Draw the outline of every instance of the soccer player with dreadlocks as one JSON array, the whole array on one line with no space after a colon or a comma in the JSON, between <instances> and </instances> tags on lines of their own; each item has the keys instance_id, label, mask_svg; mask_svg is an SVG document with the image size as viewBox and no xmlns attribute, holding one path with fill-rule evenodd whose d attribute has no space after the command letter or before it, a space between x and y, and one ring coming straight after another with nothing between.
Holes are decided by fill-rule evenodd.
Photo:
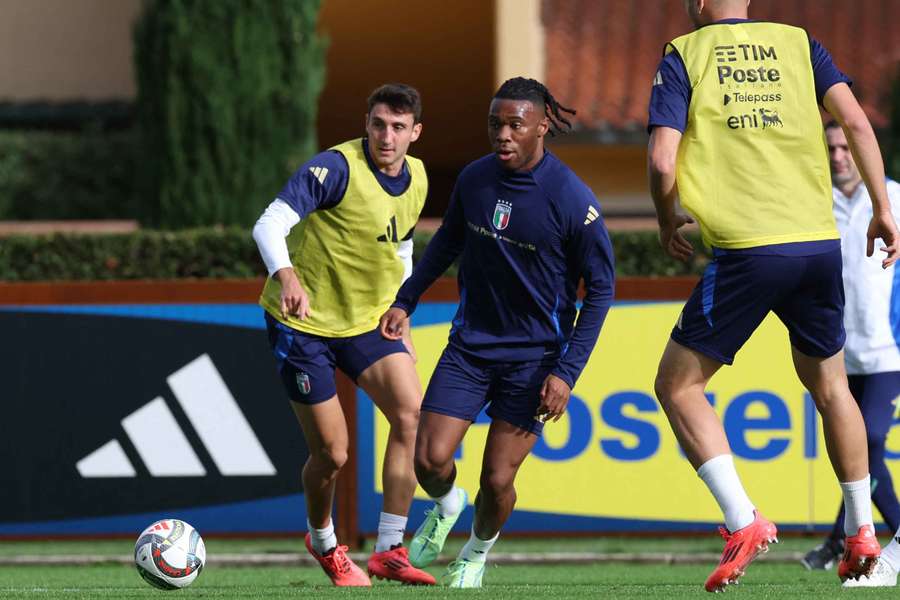
<instances>
[{"instance_id":1,"label":"soccer player with dreadlocks","mask_svg":"<svg viewBox=\"0 0 900 600\"><path fill-rule=\"evenodd\" d=\"M516 78L506 81L495 94L488 115L488 133L494 152L469 164L459 176L444 221L393 304L380 321L383 336L398 339L403 321L412 314L422 293L460 256L458 284L461 299L446 347L433 374L423 402L415 453L416 475L420 485L437 502L410 543L410 562L421 568L436 559L449 532L469 499L465 491L455 486L454 452L486 403L492 420L487 438L471 536L443 579L452 587L480 587L487 554L516 504L515 475L537 440L546 420L557 421L566 409L569 396L595 344L613 296L614 272L611 244L594 194L572 171L544 147L544 138L572 127L564 115L575 112L559 104L546 88L534 79ZM583 279L586 294L580 311L576 309L577 289Z\"/></svg>"}]
</instances>

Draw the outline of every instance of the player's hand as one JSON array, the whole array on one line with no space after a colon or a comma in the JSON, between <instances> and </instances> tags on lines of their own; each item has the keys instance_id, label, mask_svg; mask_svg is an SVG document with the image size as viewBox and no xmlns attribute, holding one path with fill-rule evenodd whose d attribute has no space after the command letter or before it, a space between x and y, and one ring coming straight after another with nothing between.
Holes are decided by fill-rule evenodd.
<instances>
[{"instance_id":1,"label":"player's hand","mask_svg":"<svg viewBox=\"0 0 900 600\"><path fill-rule=\"evenodd\" d=\"M392 307L381 316L379 323L379 328L381 333L384 338L392 340L398 340L402 338L403 334L404 322L408 317L407 313L403 309Z\"/></svg>"},{"instance_id":2,"label":"player's hand","mask_svg":"<svg viewBox=\"0 0 900 600\"><path fill-rule=\"evenodd\" d=\"M275 273L280 282L282 287L281 292L281 313L283 318L290 316L296 316L302 321L310 315L310 309L309 300L306 292L300 283L293 268L283 268Z\"/></svg>"},{"instance_id":3,"label":"player's hand","mask_svg":"<svg viewBox=\"0 0 900 600\"><path fill-rule=\"evenodd\" d=\"M566 382L555 375L549 374L544 382L540 394L540 402L535 419L543 423L549 420L558 421L566 409L569 399L571 390Z\"/></svg>"},{"instance_id":4,"label":"player's hand","mask_svg":"<svg viewBox=\"0 0 900 600\"><path fill-rule=\"evenodd\" d=\"M890 213L880 213L873 216L867 231L867 256L871 257L874 253L876 237L882 239L885 245L879 249L887 254L886 258L882 262L882 266L886 269L892 265L897 260L900 255L900 235L893 217Z\"/></svg>"},{"instance_id":5,"label":"player's hand","mask_svg":"<svg viewBox=\"0 0 900 600\"><path fill-rule=\"evenodd\" d=\"M676 213L672 219L664 222L660 222L659 238L661 246L668 255L680 261L685 262L689 260L693 253L693 248L691 244L682 234L679 229L686 224L695 222L690 216Z\"/></svg>"}]
</instances>

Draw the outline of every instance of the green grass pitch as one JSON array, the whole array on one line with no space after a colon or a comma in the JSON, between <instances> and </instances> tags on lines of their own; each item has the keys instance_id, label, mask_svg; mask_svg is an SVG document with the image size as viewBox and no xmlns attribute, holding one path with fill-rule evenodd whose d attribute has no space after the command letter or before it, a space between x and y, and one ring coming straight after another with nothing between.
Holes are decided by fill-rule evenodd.
<instances>
[{"instance_id":1,"label":"green grass pitch","mask_svg":"<svg viewBox=\"0 0 900 600\"><path fill-rule=\"evenodd\" d=\"M575 565L490 565L485 575L485 587L479 590L453 590L445 588L404 587L391 582L376 582L372 589L334 589L318 567L262 566L247 567L215 565L215 553L298 551L296 540L211 540L206 541L210 551L208 566L193 585L182 591L162 592L144 584L133 567L111 562L88 566L0 566L0 598L30 598L50 600L60 598L181 598L185 599L252 598L340 598L359 597L384 599L480 597L494 599L555 598L710 598L701 586L715 563L683 565L610 563ZM834 572L807 572L797 563L762 559L753 564L739 586L729 588L727 594L736 598L847 598L853 596L871 598L897 598L900 589L842 590ZM722 549L712 536L700 539L649 539L505 540L495 548L499 552L535 552L552 545L552 551L671 552L683 551L684 555ZM109 556L127 554L130 550L129 540L73 543L53 542L0 543L0 557L47 554ZM792 540L772 549L770 557L808 549L817 539ZM461 542L452 539L446 551L452 552ZM442 572L441 566L428 569L438 577Z\"/></svg>"}]
</instances>

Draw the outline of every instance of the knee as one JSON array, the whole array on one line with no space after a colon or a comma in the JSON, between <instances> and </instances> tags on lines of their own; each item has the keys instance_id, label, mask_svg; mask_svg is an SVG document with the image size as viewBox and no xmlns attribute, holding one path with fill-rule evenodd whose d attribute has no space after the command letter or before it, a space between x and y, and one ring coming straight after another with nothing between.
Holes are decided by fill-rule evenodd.
<instances>
[{"instance_id":1,"label":"knee","mask_svg":"<svg viewBox=\"0 0 900 600\"><path fill-rule=\"evenodd\" d=\"M390 434L394 437L399 438L407 442L411 445L415 442L420 414L419 410L416 408L398 411L389 418L390 430Z\"/></svg>"},{"instance_id":2,"label":"knee","mask_svg":"<svg viewBox=\"0 0 900 600\"><path fill-rule=\"evenodd\" d=\"M315 452L310 455L310 460L313 462L322 470L336 475L346 463L348 458L348 450L346 446L332 446L328 447L324 447Z\"/></svg>"},{"instance_id":3,"label":"knee","mask_svg":"<svg viewBox=\"0 0 900 600\"><path fill-rule=\"evenodd\" d=\"M427 481L445 474L452 467L452 454L449 455L434 448L424 447L416 449L414 461L414 465L416 476L419 481Z\"/></svg>"},{"instance_id":4,"label":"knee","mask_svg":"<svg viewBox=\"0 0 900 600\"><path fill-rule=\"evenodd\" d=\"M658 372L654 381L654 391L657 399L664 408L672 403L676 399L681 387L672 374L661 370Z\"/></svg>"}]
</instances>

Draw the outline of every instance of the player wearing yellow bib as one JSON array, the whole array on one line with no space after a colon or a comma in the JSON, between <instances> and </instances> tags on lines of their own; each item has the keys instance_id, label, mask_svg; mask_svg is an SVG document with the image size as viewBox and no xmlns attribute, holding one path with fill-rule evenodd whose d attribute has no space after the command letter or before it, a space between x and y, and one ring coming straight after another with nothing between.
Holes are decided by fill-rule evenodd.
<instances>
[{"instance_id":1,"label":"player wearing yellow bib","mask_svg":"<svg viewBox=\"0 0 900 600\"><path fill-rule=\"evenodd\" d=\"M817 103L821 103L843 127L872 198L874 215L868 230L868 252L871 256L876 237L886 242L884 267L896 261L898 236L885 189L883 163L872 128L850 90L849 80L835 68L828 53L801 28L748 20L748 0L685 0L686 9L698 30L667 43L650 99L649 183L659 219L661 244L668 254L684 261L693 251L678 229L692 219L676 213L676 199L695 218L714 257L684 308L661 359L655 385L657 396L687 457L722 509L726 526L721 531L726 543L721 562L706 581L707 591L719 591L742 576L747 565L776 538L777 529L754 508L737 475L724 429L704 393L709 380L723 364L732 364L734 355L771 310L788 327L796 372L822 414L828 452L842 489L846 510L846 551L837 571L841 579L856 578L872 569L880 550L873 531L865 431L860 411L849 391L842 350L844 342L840 241L833 217L828 154Z\"/></svg>"},{"instance_id":2,"label":"player wearing yellow bib","mask_svg":"<svg viewBox=\"0 0 900 600\"><path fill-rule=\"evenodd\" d=\"M369 586L369 577L347 557L347 547L337 543L331 518L336 478L347 458L349 438L344 414L336 394L334 370L339 367L371 397L390 424L383 473L384 504L379 523L375 551L368 561L368 575L415 584L435 584L433 576L410 565L402 540L416 483L413 467L414 444L422 393L414 365L408 320L404 325L403 340L385 340L377 329L380 315L389 307L403 279L411 272L412 234L427 195L427 178L422 162L405 153L422 132L419 92L407 85L389 84L376 89L368 99L366 138L349 141L317 155L298 170L255 225L253 234L270 275L260 299L280 374L310 451L302 475L309 531L305 545L337 586Z\"/></svg>"}]
</instances>

